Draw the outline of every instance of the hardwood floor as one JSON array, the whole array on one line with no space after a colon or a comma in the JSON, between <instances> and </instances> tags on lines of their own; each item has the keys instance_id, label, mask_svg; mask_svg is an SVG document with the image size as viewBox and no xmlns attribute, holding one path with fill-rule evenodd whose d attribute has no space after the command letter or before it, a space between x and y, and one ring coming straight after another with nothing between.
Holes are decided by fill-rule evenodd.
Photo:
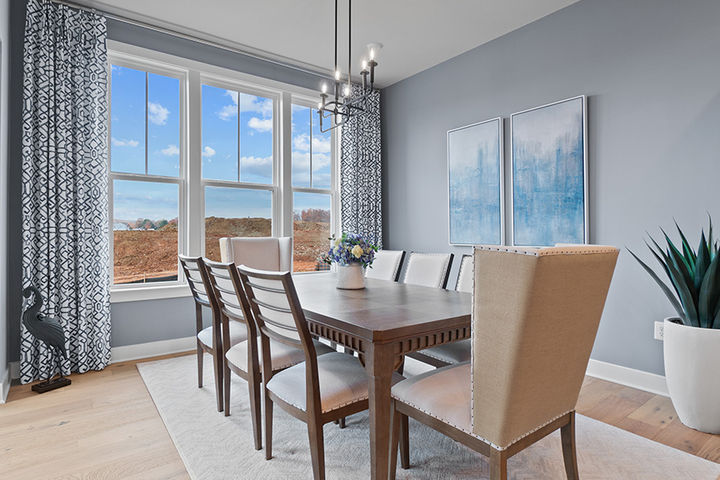
<instances>
[{"instance_id":1,"label":"hardwood floor","mask_svg":"<svg viewBox=\"0 0 720 480\"><path fill-rule=\"evenodd\" d=\"M104 371L72 376L72 387L39 395L31 391L29 385L11 387L7 405L0 405L0 478L25 479L67 479L71 478L112 479L185 479L189 477L135 366L138 361L113 364ZM701 433L683 426L677 418L669 398L586 376L578 403L579 413L662 443L716 462L720 462L720 436Z\"/></svg>"}]
</instances>

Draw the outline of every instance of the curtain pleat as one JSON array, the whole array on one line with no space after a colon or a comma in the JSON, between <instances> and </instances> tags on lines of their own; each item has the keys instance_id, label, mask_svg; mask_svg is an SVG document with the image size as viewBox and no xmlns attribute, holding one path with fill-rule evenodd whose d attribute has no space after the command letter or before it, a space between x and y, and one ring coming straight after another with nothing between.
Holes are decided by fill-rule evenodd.
<instances>
[{"instance_id":1,"label":"curtain pleat","mask_svg":"<svg viewBox=\"0 0 720 480\"><path fill-rule=\"evenodd\" d=\"M109 241L107 156L108 126L106 23L102 16L41 0L29 0L27 5L24 48L22 187L23 286L34 285L40 290L45 300L42 312L60 319L65 331L68 359L62 362L63 374L103 369L110 361ZM55 374L55 361L50 350L32 336L23 326L21 332L21 382L26 383Z\"/></svg>"},{"instance_id":2,"label":"curtain pleat","mask_svg":"<svg viewBox=\"0 0 720 480\"><path fill-rule=\"evenodd\" d=\"M382 170L381 145L380 93L376 91L369 96L365 113L352 118L342 127L341 138L340 172L341 220L342 232L360 234L377 246L382 246ZM354 85L354 95L361 94L361 87Z\"/></svg>"}]
</instances>

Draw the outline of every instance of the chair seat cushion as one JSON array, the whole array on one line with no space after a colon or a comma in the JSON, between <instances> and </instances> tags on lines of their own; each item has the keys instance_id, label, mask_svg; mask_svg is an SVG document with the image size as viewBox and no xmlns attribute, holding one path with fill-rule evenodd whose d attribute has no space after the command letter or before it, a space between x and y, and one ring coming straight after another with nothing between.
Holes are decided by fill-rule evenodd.
<instances>
[{"instance_id":1,"label":"chair seat cushion","mask_svg":"<svg viewBox=\"0 0 720 480\"><path fill-rule=\"evenodd\" d=\"M469 338L462 340L425 349L418 352L420 353L449 364L457 364L471 361L471 342Z\"/></svg>"},{"instance_id":2,"label":"chair seat cushion","mask_svg":"<svg viewBox=\"0 0 720 480\"><path fill-rule=\"evenodd\" d=\"M292 347L277 341L270 339L270 346L272 367L274 371L281 370L305 361L304 350ZM248 340L244 340L234 346L227 351L226 356L227 360L234 366L247 373ZM317 355L326 354L335 351L326 345L319 342L314 342ZM257 336L258 352L258 358L261 359L261 338Z\"/></svg>"},{"instance_id":3,"label":"chair seat cushion","mask_svg":"<svg viewBox=\"0 0 720 480\"><path fill-rule=\"evenodd\" d=\"M319 356L317 360L320 396L322 412L325 413L361 401L368 399L368 386L369 382L364 368L358 359L354 356L342 353L335 352ZM281 399L301 410L306 411L306 388L305 361L274 375L267 385L268 390ZM394 372L393 377L393 383L400 381L404 377Z\"/></svg>"},{"instance_id":4,"label":"chair seat cushion","mask_svg":"<svg viewBox=\"0 0 720 480\"><path fill-rule=\"evenodd\" d=\"M403 380L392 387L392 397L404 403L464 432L472 435L471 410L471 371L470 362L437 369Z\"/></svg>"},{"instance_id":5,"label":"chair seat cushion","mask_svg":"<svg viewBox=\"0 0 720 480\"><path fill-rule=\"evenodd\" d=\"M230 321L229 325L230 345L233 346L247 339L247 330L244 323L236 321ZM212 348L213 346L213 327L209 326L198 333L197 338L206 346Z\"/></svg>"}]
</instances>

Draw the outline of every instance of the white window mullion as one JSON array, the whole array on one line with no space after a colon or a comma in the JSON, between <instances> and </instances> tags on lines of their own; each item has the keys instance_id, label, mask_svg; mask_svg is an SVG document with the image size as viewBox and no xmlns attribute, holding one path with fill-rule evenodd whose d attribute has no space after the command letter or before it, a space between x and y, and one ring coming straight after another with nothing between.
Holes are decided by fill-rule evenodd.
<instances>
[{"instance_id":1,"label":"white window mullion","mask_svg":"<svg viewBox=\"0 0 720 480\"><path fill-rule=\"evenodd\" d=\"M187 255L204 255L204 195L202 183L202 149L201 120L202 114L200 73L196 71L190 71L188 76L187 113L186 117L188 127L186 155L187 159L185 171L187 189L188 193L186 198L187 212L186 223L187 227Z\"/></svg>"},{"instance_id":2,"label":"white window mullion","mask_svg":"<svg viewBox=\"0 0 720 480\"><path fill-rule=\"evenodd\" d=\"M281 113L280 118L280 134L281 140L279 188L279 193L281 208L281 228L278 230L281 236L293 236L293 201L292 178L292 95L287 92L283 92L280 104Z\"/></svg>"}]
</instances>

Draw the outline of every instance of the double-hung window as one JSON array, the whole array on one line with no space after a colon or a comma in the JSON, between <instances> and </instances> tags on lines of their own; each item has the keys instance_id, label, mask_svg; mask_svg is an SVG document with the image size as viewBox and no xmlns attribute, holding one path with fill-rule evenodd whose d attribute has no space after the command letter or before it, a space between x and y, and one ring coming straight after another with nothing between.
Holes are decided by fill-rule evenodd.
<instances>
[{"instance_id":1,"label":"double-hung window","mask_svg":"<svg viewBox=\"0 0 720 480\"><path fill-rule=\"evenodd\" d=\"M318 114L309 103L295 102L292 106L292 184L293 206L294 271L315 271L329 268L317 261L319 255L329 249L328 237L335 231L332 212L335 199L335 169L333 163L334 154L333 137L330 132L320 132Z\"/></svg>"},{"instance_id":2,"label":"double-hung window","mask_svg":"<svg viewBox=\"0 0 720 480\"><path fill-rule=\"evenodd\" d=\"M130 65L118 60L111 65L110 152L109 180L111 200L113 285L155 282L178 282L178 253L183 251L184 227L183 217L185 145L184 138L185 126L184 122L186 77L184 73L135 63Z\"/></svg>"}]
</instances>

